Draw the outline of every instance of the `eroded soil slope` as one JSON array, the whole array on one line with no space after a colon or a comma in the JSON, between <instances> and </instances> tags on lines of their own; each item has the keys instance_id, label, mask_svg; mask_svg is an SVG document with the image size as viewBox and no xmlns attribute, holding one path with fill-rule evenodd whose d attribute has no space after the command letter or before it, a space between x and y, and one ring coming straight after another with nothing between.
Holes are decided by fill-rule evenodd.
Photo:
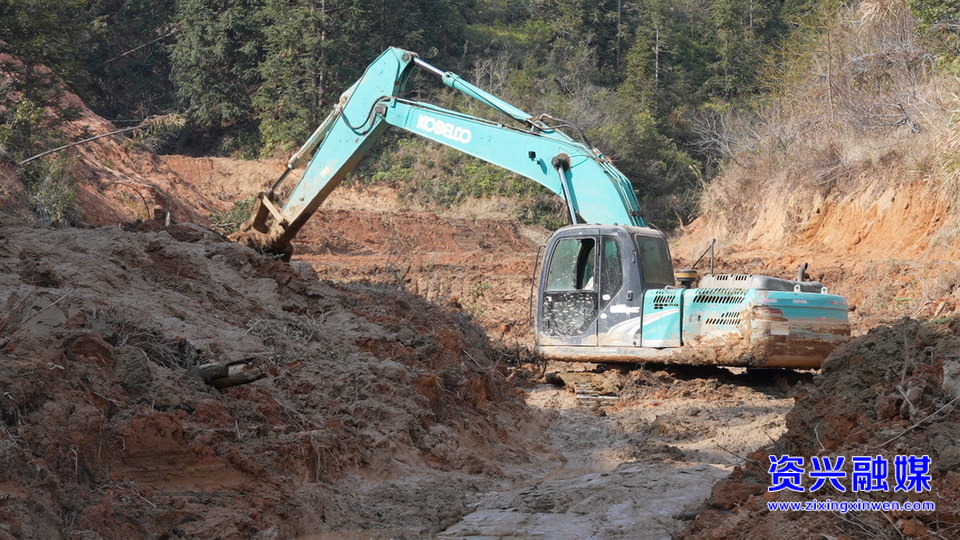
<instances>
[{"instance_id":1,"label":"eroded soil slope","mask_svg":"<svg viewBox=\"0 0 960 540\"><path fill-rule=\"evenodd\" d=\"M49 538L67 535L108 538L146 536L245 538L256 534L283 537L327 530L397 528L428 535L459 517L477 490L558 462L559 456L544 443L543 423L505 379L499 356L479 330L458 313L426 303L421 298L386 287L360 284L340 286L317 280L309 265L274 262L190 223L166 228L150 221L127 231L111 225L94 229L38 229L21 227L4 217L0 255L0 393L0 459L5 464L0 503L0 537ZM194 372L197 364L254 358L270 375L254 384L218 391L202 383Z\"/></svg>"},{"instance_id":2,"label":"eroded soil slope","mask_svg":"<svg viewBox=\"0 0 960 540\"><path fill-rule=\"evenodd\" d=\"M157 208L170 212L174 220L207 223L207 215L218 208L218 201L210 197L200 188L186 181L163 162L161 158L144 145L124 135L117 135L96 140L64 151L75 159L72 173L76 180L76 204L69 218L73 221L96 225L113 224L152 217ZM116 131L119 127L90 110L85 103L60 82L59 108L73 112L70 120L59 125L65 142L76 141ZM26 199L15 163L5 163L6 158L0 158L0 207L19 215L29 222L29 215L24 210ZM0 55L0 81L16 76L24 68L19 59L5 53ZM34 66L36 70L46 76L52 73L44 66ZM54 112L49 109L45 112L51 116ZM52 81L60 81L54 75Z\"/></svg>"},{"instance_id":3,"label":"eroded soil slope","mask_svg":"<svg viewBox=\"0 0 960 540\"><path fill-rule=\"evenodd\" d=\"M294 242L294 259L310 263L321 277L339 282L369 281L399 286L426 299L459 307L477 319L492 338L513 344L530 345L534 341L528 323L530 283L538 244L546 240L548 232L541 228L524 226L503 217L497 202L454 208L444 215L406 207L399 202L395 192L385 188L363 188L340 186L312 217ZM181 156L163 156L164 163L188 182L198 186L225 205L249 199L275 180L283 170L283 163L246 161L223 158L193 158Z\"/></svg>"},{"instance_id":4,"label":"eroded soil slope","mask_svg":"<svg viewBox=\"0 0 960 540\"><path fill-rule=\"evenodd\" d=\"M689 537L706 539L729 538L813 537L817 534L840 538L955 538L960 528L960 445L960 410L956 407L960 396L960 336L960 319L922 323L906 319L891 325L877 328L843 346L830 357L812 389L786 416L787 432L772 445L750 455L750 461L714 487L707 511L700 514L687 533ZM904 491L840 493L829 487L814 493L770 492L769 455L815 456L884 456L893 461L893 455L928 455L931 459L931 490L920 493ZM834 512L769 512L766 501L816 500L934 501L937 505L937 512L851 512L845 515ZM894 485L894 463L889 470L891 489Z\"/></svg>"},{"instance_id":5,"label":"eroded soil slope","mask_svg":"<svg viewBox=\"0 0 960 540\"><path fill-rule=\"evenodd\" d=\"M947 316L960 311L960 225L941 187L932 182L904 180L906 173L899 164L889 163L861 177L854 189L838 186L818 192L801 191L783 194L769 193L755 203L759 207L757 222L733 228L729 216L705 215L698 219L675 244L673 253L691 261L717 237L720 272L760 273L793 278L801 264L809 263L809 277L819 280L833 292L845 296L852 307L850 317L857 333L902 317L923 318ZM699 269L705 272L706 263L700 263Z\"/></svg>"}]
</instances>

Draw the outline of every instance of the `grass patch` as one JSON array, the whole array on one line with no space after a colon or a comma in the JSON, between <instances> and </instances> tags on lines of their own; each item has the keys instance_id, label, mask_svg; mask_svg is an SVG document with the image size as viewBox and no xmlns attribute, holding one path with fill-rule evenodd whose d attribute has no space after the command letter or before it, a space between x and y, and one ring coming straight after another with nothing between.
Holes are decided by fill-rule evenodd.
<instances>
[{"instance_id":1,"label":"grass patch","mask_svg":"<svg viewBox=\"0 0 960 540\"><path fill-rule=\"evenodd\" d=\"M235 202L230 210L219 212L213 212L209 216L212 225L224 231L228 234L237 231L240 225L249 217L256 202L256 196L242 201Z\"/></svg>"}]
</instances>

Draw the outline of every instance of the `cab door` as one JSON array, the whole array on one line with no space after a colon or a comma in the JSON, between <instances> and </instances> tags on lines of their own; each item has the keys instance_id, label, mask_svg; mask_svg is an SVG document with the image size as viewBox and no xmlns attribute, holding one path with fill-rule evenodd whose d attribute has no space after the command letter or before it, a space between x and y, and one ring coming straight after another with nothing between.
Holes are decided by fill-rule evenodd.
<instances>
[{"instance_id":1,"label":"cab door","mask_svg":"<svg viewBox=\"0 0 960 540\"><path fill-rule=\"evenodd\" d=\"M599 287L598 264L598 252L600 245L599 230L582 229L572 235L556 238L549 248L540 284L538 308L537 343L543 345L597 346L598 293Z\"/></svg>"},{"instance_id":2,"label":"cab door","mask_svg":"<svg viewBox=\"0 0 960 540\"><path fill-rule=\"evenodd\" d=\"M642 321L641 314L642 285L637 271L630 272L636 265L636 251L629 242L629 235L603 234L601 238L599 270L600 274L599 293L598 345L621 346L633 346L640 331ZM626 238L628 242L621 242L622 237Z\"/></svg>"}]
</instances>

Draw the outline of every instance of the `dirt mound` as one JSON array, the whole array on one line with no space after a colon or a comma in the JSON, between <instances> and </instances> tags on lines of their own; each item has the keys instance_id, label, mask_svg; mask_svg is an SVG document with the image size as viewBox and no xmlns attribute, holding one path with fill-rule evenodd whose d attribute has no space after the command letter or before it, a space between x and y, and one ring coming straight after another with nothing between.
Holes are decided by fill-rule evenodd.
<instances>
[{"instance_id":1,"label":"dirt mound","mask_svg":"<svg viewBox=\"0 0 960 540\"><path fill-rule=\"evenodd\" d=\"M190 223L166 227L149 221L128 231L109 226L89 230L25 228L4 217L4 236L0 250L0 390L0 455L6 472L0 484L0 537L45 538L74 534L108 538L139 536L243 538L254 536L286 537L330 530L397 528L427 534L462 515L476 490L513 477L521 467L556 461L557 455L543 442L542 419L530 411L504 376L502 360L478 328L461 315L387 286L358 284L344 286L318 281L308 264L281 264ZM202 383L195 373L198 364L251 358L271 376L252 384L218 391ZM432 513L411 511L429 497L445 499Z\"/></svg>"},{"instance_id":2,"label":"dirt mound","mask_svg":"<svg viewBox=\"0 0 960 540\"><path fill-rule=\"evenodd\" d=\"M953 537L960 524L960 474L956 473L960 460L960 410L956 407L960 397L960 319L923 323L906 319L890 326L879 327L843 346L828 359L810 392L801 398L786 418L787 432L772 446L751 454L750 461L714 487L708 506L685 535L691 538L734 538L803 537L826 532L848 538ZM766 492L770 482L768 455L818 456L884 456L890 460L890 479L893 486L894 455L930 455L931 491L922 493L878 492L839 493L831 488L812 493ZM821 500L930 501L937 503L937 512L852 512L846 515L823 512L769 512L766 501L803 501L817 498Z\"/></svg>"}]
</instances>

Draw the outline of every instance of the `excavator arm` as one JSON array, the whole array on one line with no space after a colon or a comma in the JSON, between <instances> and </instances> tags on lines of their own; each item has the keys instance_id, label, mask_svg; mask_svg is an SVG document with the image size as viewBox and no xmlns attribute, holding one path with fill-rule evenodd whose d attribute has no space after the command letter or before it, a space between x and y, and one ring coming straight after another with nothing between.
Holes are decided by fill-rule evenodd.
<instances>
[{"instance_id":1,"label":"excavator arm","mask_svg":"<svg viewBox=\"0 0 960 540\"><path fill-rule=\"evenodd\" d=\"M286 171L269 189L260 194L253 213L236 234L234 239L261 250L291 256L291 240L320 205L354 168L387 127L394 126L497 165L539 183L565 200L572 222L645 226L630 182L601 153L546 123L547 115L536 118L449 72L444 72L419 59L414 53L391 47L368 67L362 77L343 94L332 112L290 160ZM401 97L412 71L417 65L440 77L444 84L469 96L512 118L521 127L514 127ZM277 190L289 172L308 161L308 165L302 178L281 204Z\"/></svg>"},{"instance_id":2,"label":"excavator arm","mask_svg":"<svg viewBox=\"0 0 960 540\"><path fill-rule=\"evenodd\" d=\"M536 118L454 75L437 69L407 51L392 48L385 51L341 97L337 106L291 159L286 172L267 190L260 194L256 209L234 238L261 250L291 256L291 240L324 200L335 189L388 127L394 126L497 165L539 183L565 200L573 226L561 228L552 235L545 250L537 299L537 350L547 358L576 361L636 363L650 361L759 367L818 367L828 353L849 335L846 300L830 294L818 283L749 275L709 275L698 288L691 288L690 270L683 288L674 288L674 274L664 233L645 226L630 182L598 150L558 129L562 121L543 115ZM413 69L418 66L441 78L443 83L509 117L511 126L401 97ZM309 162L302 179L282 201L278 189L288 172Z\"/></svg>"}]
</instances>

